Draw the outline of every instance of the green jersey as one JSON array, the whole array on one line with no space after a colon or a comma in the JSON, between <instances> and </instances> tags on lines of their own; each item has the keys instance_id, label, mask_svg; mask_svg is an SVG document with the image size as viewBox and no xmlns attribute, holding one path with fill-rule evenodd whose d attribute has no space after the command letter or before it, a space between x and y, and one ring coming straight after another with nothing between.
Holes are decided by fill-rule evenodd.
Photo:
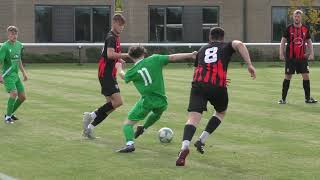
<instances>
[{"instance_id":1,"label":"green jersey","mask_svg":"<svg viewBox=\"0 0 320 180\"><path fill-rule=\"evenodd\" d=\"M10 75L11 76L17 76L18 74L19 64L21 60L21 54L23 47L22 43L18 41L14 42L16 43L9 42L11 41L8 41L4 42L0 49L0 64L2 64L3 68L2 76L5 77Z\"/></svg>"},{"instance_id":2,"label":"green jersey","mask_svg":"<svg viewBox=\"0 0 320 180\"><path fill-rule=\"evenodd\" d=\"M153 95L165 97L165 89L162 70L164 65L167 65L169 61L169 57L166 55L161 55L155 54L151 56L141 60L135 63L133 67L126 72L125 77L125 82L128 83L132 81L142 97L149 96L153 96Z\"/></svg>"}]
</instances>

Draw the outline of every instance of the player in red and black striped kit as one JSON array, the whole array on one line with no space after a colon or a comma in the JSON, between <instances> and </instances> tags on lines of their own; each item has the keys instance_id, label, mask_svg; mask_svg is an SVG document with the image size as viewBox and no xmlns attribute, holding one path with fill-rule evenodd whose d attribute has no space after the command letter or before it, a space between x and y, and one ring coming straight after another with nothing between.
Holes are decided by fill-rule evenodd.
<instances>
[{"instance_id":1,"label":"player in red and black striped kit","mask_svg":"<svg viewBox=\"0 0 320 180\"><path fill-rule=\"evenodd\" d=\"M100 107L96 111L90 112L85 112L83 118L83 136L87 137L91 139L95 138L93 133L93 129L99 124L112 112L123 104L122 99L120 94L120 90L116 78L117 72L117 68L119 63L124 63L123 59L127 58L129 55L121 53L120 44L120 33L124 30L125 21L124 17L120 14L116 14L113 18L112 23L112 27L111 31L107 34L103 50L99 61L99 65L98 76L101 87L101 93L106 97L106 103Z\"/></svg>"},{"instance_id":2,"label":"player in red and black striped kit","mask_svg":"<svg viewBox=\"0 0 320 180\"><path fill-rule=\"evenodd\" d=\"M209 38L210 42L199 49L195 63L195 70L192 85L188 110L188 120L184 128L184 132L181 151L176 162L177 166L185 166L185 159L189 153L189 145L191 140L195 133L197 124L200 122L202 116L202 112L207 110L207 102L209 101L216 111L215 115L211 117L204 131L194 145L201 154L203 154L205 142L209 135L219 126L225 115L228 104L227 81L227 70L232 54L236 51L238 51L248 66L248 70L252 77L256 78L255 69L251 63L250 57L246 46L240 41L235 40L227 43L223 42L224 38L224 29L217 27L210 30Z\"/></svg>"},{"instance_id":3,"label":"player in red and black striped kit","mask_svg":"<svg viewBox=\"0 0 320 180\"><path fill-rule=\"evenodd\" d=\"M282 37L280 47L280 59L285 61L285 77L283 82L282 95L282 99L279 100L278 104L286 104L286 99L290 84L290 81L293 73L301 74L303 79L303 86L305 93L305 103L317 103L317 100L316 100L310 96L310 88L309 71L308 60L314 60L314 54L312 42L308 27L307 27L301 23L303 11L299 10L295 10L293 14L294 23L288 26ZM310 52L309 56L307 56L306 51L306 42L308 48ZM285 45L287 41L286 53L284 53Z\"/></svg>"}]
</instances>

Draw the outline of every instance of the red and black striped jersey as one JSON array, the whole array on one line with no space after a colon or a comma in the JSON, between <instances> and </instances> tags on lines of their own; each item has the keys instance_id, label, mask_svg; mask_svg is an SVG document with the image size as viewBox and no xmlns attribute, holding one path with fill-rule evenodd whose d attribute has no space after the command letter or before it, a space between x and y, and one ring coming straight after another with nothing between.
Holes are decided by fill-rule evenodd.
<instances>
[{"instance_id":1,"label":"red and black striped jersey","mask_svg":"<svg viewBox=\"0 0 320 180\"><path fill-rule=\"evenodd\" d=\"M194 65L195 67L193 82L199 82L211 84L211 85L221 87L226 87L227 71L228 65L230 61L232 54L235 52L232 46L232 42L227 43L223 42L212 42L200 48L198 52L196 60Z\"/></svg>"},{"instance_id":2,"label":"red and black striped jersey","mask_svg":"<svg viewBox=\"0 0 320 180\"><path fill-rule=\"evenodd\" d=\"M290 60L294 60L292 59L299 60L306 60L305 56L306 50L306 40L310 39L311 38L308 27L304 25L303 25L300 27L295 27L294 24L292 24L288 26L283 34L283 37L287 39L286 56L287 59Z\"/></svg>"},{"instance_id":3,"label":"red and black striped jersey","mask_svg":"<svg viewBox=\"0 0 320 180\"><path fill-rule=\"evenodd\" d=\"M98 77L101 79L106 76L111 76L115 78L116 78L117 70L115 67L115 63L116 64L118 60L108 59L107 53L107 49L109 48L113 48L114 49L116 53L121 53L120 42L120 37L115 34L114 32L110 31L107 35L105 41L101 56L99 62L99 66Z\"/></svg>"}]
</instances>

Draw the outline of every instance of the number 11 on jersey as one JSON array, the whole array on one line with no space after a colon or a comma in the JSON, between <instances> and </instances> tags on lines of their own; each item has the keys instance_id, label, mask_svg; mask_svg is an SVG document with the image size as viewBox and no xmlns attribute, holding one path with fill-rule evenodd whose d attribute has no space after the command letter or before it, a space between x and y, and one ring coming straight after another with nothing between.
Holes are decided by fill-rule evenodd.
<instances>
[{"instance_id":1,"label":"number 11 on jersey","mask_svg":"<svg viewBox=\"0 0 320 180\"><path fill-rule=\"evenodd\" d=\"M152 80L150 75L147 69L145 68L140 69L142 70L138 70L139 75L140 74L144 81L146 87L147 86L149 85L152 84Z\"/></svg>"}]
</instances>

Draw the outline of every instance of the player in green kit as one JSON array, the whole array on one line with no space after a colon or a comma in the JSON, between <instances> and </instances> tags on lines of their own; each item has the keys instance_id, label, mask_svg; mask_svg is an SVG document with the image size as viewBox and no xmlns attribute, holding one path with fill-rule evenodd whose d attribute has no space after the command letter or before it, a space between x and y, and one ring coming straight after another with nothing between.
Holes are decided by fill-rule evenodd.
<instances>
[{"instance_id":1,"label":"player in green kit","mask_svg":"<svg viewBox=\"0 0 320 180\"><path fill-rule=\"evenodd\" d=\"M128 53L131 59L135 62L134 66L130 69L124 74L120 64L117 65L121 77L128 83L132 81L134 85L140 94L142 96L128 114L128 119L124 121L123 130L126 141L126 146L119 150L117 152L126 153L132 152L135 150L134 143L133 139L139 137L144 131L146 129L153 125L157 120L159 120L162 114L167 108L167 99L165 93L165 89L162 70L164 66L171 62L188 59L195 59L197 52L189 53L184 53L168 55L161 55L155 54L149 57L145 58L146 52L145 48L140 46L129 47L129 51ZM134 135L133 125L139 121L144 119L146 116L147 118L143 126L137 126L137 129Z\"/></svg>"},{"instance_id":2,"label":"player in green kit","mask_svg":"<svg viewBox=\"0 0 320 180\"><path fill-rule=\"evenodd\" d=\"M23 84L20 79L18 74L19 68L23 75L25 82L28 78L24 68L22 64L21 58L23 46L17 39L18 35L18 31L17 27L13 26L9 26L7 29L8 37L8 41L4 42L0 49L0 65L2 65L2 74L0 71L0 83L4 85L5 89L9 94L9 98L7 104L7 112L5 116L5 123L14 123L14 120L19 120L13 114L25 100L26 98Z\"/></svg>"}]
</instances>

